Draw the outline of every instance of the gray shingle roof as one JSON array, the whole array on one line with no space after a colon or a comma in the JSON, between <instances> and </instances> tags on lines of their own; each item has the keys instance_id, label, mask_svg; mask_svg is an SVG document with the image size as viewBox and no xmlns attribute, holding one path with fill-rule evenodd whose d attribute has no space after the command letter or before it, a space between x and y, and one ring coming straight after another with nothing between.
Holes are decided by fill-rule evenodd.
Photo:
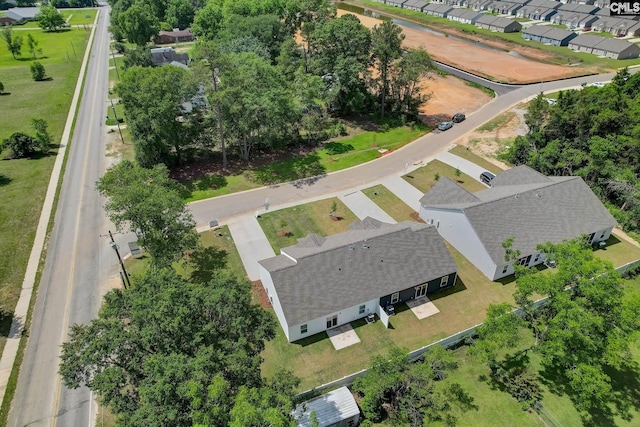
<instances>
[{"instance_id":1,"label":"gray shingle roof","mask_svg":"<svg viewBox=\"0 0 640 427\"><path fill-rule=\"evenodd\" d=\"M466 203L461 199L459 205L452 204L450 199L446 199L447 204L437 204L435 198L429 199L428 194L422 199L431 203L423 203L424 207L439 208L456 208L463 211L493 261L498 265L504 262L504 250L501 244L509 237L514 237L513 247L523 254L533 253L538 244L549 242L557 243L599 230L603 230L616 225L615 220L583 180L579 177L546 177L526 166L520 166L501 173L492 181L493 187L473 194L479 200L474 203ZM436 187L446 185L442 179L431 189L438 191ZM508 181L514 182L510 186Z\"/></svg>"},{"instance_id":2,"label":"gray shingle roof","mask_svg":"<svg viewBox=\"0 0 640 427\"><path fill-rule=\"evenodd\" d=\"M525 34L536 36L541 36L546 33L550 32L550 31L554 28L546 25L533 25L525 29L523 29L522 33Z\"/></svg>"},{"instance_id":3,"label":"gray shingle roof","mask_svg":"<svg viewBox=\"0 0 640 427\"><path fill-rule=\"evenodd\" d=\"M408 222L389 224L369 219L354 224L349 231L328 237L318 246L307 246L311 239L305 238L303 244L282 249L283 254L258 262L270 273L287 322L291 326L366 302L456 272L457 267L435 227L424 224Z\"/></svg>"},{"instance_id":4,"label":"gray shingle roof","mask_svg":"<svg viewBox=\"0 0 640 427\"><path fill-rule=\"evenodd\" d=\"M593 48L594 47L603 40L606 38L600 36L585 34L580 34L579 36L570 41L570 45L589 47Z\"/></svg>"},{"instance_id":5,"label":"gray shingle roof","mask_svg":"<svg viewBox=\"0 0 640 427\"><path fill-rule=\"evenodd\" d=\"M602 50L607 52L620 53L627 49L632 48L635 44L625 40L612 38L608 38L604 37L602 41L595 46L595 49Z\"/></svg>"}]
</instances>

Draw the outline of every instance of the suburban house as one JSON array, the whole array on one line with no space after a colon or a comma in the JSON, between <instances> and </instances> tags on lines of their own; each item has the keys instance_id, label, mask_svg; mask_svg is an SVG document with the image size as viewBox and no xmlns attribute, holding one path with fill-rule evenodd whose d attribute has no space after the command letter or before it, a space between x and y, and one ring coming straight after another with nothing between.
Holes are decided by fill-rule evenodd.
<instances>
[{"instance_id":1,"label":"suburban house","mask_svg":"<svg viewBox=\"0 0 640 427\"><path fill-rule=\"evenodd\" d=\"M550 21L551 17L557 13L557 10L552 8L546 8L526 5L526 6L518 10L515 17L523 18L527 18L533 20Z\"/></svg>"},{"instance_id":2,"label":"suburban house","mask_svg":"<svg viewBox=\"0 0 640 427\"><path fill-rule=\"evenodd\" d=\"M415 11L422 12L424 7L428 4L426 1L422 0L407 0L403 5L402 7L406 9L414 10Z\"/></svg>"},{"instance_id":3,"label":"suburban house","mask_svg":"<svg viewBox=\"0 0 640 427\"><path fill-rule=\"evenodd\" d=\"M360 410L353 396L347 387L344 386L337 389L305 402L298 405L294 411L293 415L297 422L297 427L312 427L311 413L315 412L318 427L349 427L358 425L360 418Z\"/></svg>"},{"instance_id":4,"label":"suburban house","mask_svg":"<svg viewBox=\"0 0 640 427\"><path fill-rule=\"evenodd\" d=\"M591 28L592 24L598 20L598 17L594 15L581 13L577 12L571 12L558 10L556 14L552 16L550 21L555 24L566 25L570 29L580 29Z\"/></svg>"},{"instance_id":5,"label":"suburban house","mask_svg":"<svg viewBox=\"0 0 640 427\"><path fill-rule=\"evenodd\" d=\"M475 24L476 20L483 15L482 13L477 11L458 8L460 9L455 9L448 14L447 19L454 21L463 23L468 24Z\"/></svg>"},{"instance_id":6,"label":"suburban house","mask_svg":"<svg viewBox=\"0 0 640 427\"><path fill-rule=\"evenodd\" d=\"M585 14L595 14L599 9L599 7L593 5L574 3L567 3L561 5L557 10L560 11L575 12Z\"/></svg>"},{"instance_id":7,"label":"suburban house","mask_svg":"<svg viewBox=\"0 0 640 427\"><path fill-rule=\"evenodd\" d=\"M516 32L520 31L522 27L521 23L512 19L501 17L489 15L484 15L477 19L475 26L479 28L487 29L496 32L501 32L505 33Z\"/></svg>"},{"instance_id":8,"label":"suburban house","mask_svg":"<svg viewBox=\"0 0 640 427\"><path fill-rule=\"evenodd\" d=\"M634 20L608 16L598 16L598 20L592 24L592 30L600 32L605 32L610 33L618 37L631 36L637 36L640 32L640 22Z\"/></svg>"},{"instance_id":9,"label":"suburban house","mask_svg":"<svg viewBox=\"0 0 640 427\"><path fill-rule=\"evenodd\" d=\"M171 31L159 31L158 35L155 39L155 42L159 44L165 44L185 42L189 42L194 40L193 34L189 28L183 30L175 29Z\"/></svg>"},{"instance_id":10,"label":"suburban house","mask_svg":"<svg viewBox=\"0 0 640 427\"><path fill-rule=\"evenodd\" d=\"M625 40L615 39L594 35L586 34L582 34L570 41L568 47L573 50L583 52L594 54L600 56L616 59L625 59L636 58L640 56L640 46Z\"/></svg>"},{"instance_id":11,"label":"suburban house","mask_svg":"<svg viewBox=\"0 0 640 427\"><path fill-rule=\"evenodd\" d=\"M390 5L396 7L402 7L402 5L406 0L385 0L385 4Z\"/></svg>"},{"instance_id":12,"label":"suburban house","mask_svg":"<svg viewBox=\"0 0 640 427\"><path fill-rule=\"evenodd\" d=\"M490 12L495 13L512 15L516 15L517 11L523 7L523 3L515 3L504 1L495 1L489 5L486 9Z\"/></svg>"},{"instance_id":13,"label":"suburban house","mask_svg":"<svg viewBox=\"0 0 640 427\"><path fill-rule=\"evenodd\" d=\"M523 38L548 44L558 46L567 46L571 40L578 36L575 32L543 25L533 25L523 30L522 34Z\"/></svg>"},{"instance_id":14,"label":"suburban house","mask_svg":"<svg viewBox=\"0 0 640 427\"><path fill-rule=\"evenodd\" d=\"M388 325L388 320L385 310L397 303L419 298L431 293L454 286L457 278L457 267L435 227L429 225L412 222L389 224L368 217L361 221L354 222L348 231L327 237L311 234L298 240L299 244L281 249L281 255L259 261L260 279L289 343L376 313Z\"/></svg>"},{"instance_id":15,"label":"suburban house","mask_svg":"<svg viewBox=\"0 0 640 427\"><path fill-rule=\"evenodd\" d=\"M426 223L435 225L439 233L492 281L512 274L514 270L512 261L506 261L503 243L513 237L512 249L520 251L519 266L534 266L545 261L545 256L536 249L537 245L549 242L557 244L583 235L587 236L588 242L593 244L608 239L616 222L607 209L580 177L568 176L548 177L524 165L500 173L491 182L492 188L473 193L469 192L448 178L441 178L421 200L420 216Z\"/></svg>"},{"instance_id":16,"label":"suburban house","mask_svg":"<svg viewBox=\"0 0 640 427\"><path fill-rule=\"evenodd\" d=\"M9 8L5 13L0 19L0 25L4 26L7 25L13 25L22 24L26 22L35 20L35 16L40 12L40 8L36 7L15 7L13 8Z\"/></svg>"},{"instance_id":17,"label":"suburban house","mask_svg":"<svg viewBox=\"0 0 640 427\"><path fill-rule=\"evenodd\" d=\"M423 9L423 13L430 15L446 18L449 12L450 12L454 9L451 6L444 4L428 3Z\"/></svg>"},{"instance_id":18,"label":"suburban house","mask_svg":"<svg viewBox=\"0 0 640 427\"><path fill-rule=\"evenodd\" d=\"M175 62L185 65L188 65L190 60L188 54L184 53L184 54L177 53L172 47L166 47L162 48L151 48L151 58L154 65L159 66L169 65Z\"/></svg>"},{"instance_id":19,"label":"suburban house","mask_svg":"<svg viewBox=\"0 0 640 427\"><path fill-rule=\"evenodd\" d=\"M468 2L468 6L472 8L472 9L476 11L480 11L487 10L487 8L491 5L492 1L493 0L471 0Z\"/></svg>"}]
</instances>

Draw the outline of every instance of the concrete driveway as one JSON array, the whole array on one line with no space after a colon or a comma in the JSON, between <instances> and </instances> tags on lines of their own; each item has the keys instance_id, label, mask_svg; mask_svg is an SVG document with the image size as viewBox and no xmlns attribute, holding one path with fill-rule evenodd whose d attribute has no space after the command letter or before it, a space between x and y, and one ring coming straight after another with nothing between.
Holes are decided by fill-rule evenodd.
<instances>
[{"instance_id":1,"label":"concrete driveway","mask_svg":"<svg viewBox=\"0 0 640 427\"><path fill-rule=\"evenodd\" d=\"M367 217L371 217L383 222L395 224L396 221L367 196L360 191L353 191L353 192L343 195L337 197L361 220Z\"/></svg>"},{"instance_id":2,"label":"concrete driveway","mask_svg":"<svg viewBox=\"0 0 640 427\"><path fill-rule=\"evenodd\" d=\"M436 159L453 167L458 169L462 172L468 175L475 180L479 181L480 174L487 170L479 166L448 151L443 151L435 155L435 159Z\"/></svg>"},{"instance_id":3,"label":"concrete driveway","mask_svg":"<svg viewBox=\"0 0 640 427\"><path fill-rule=\"evenodd\" d=\"M269 243L266 236L263 231L254 215L243 215L231 219L226 222L247 273L249 280L255 281L260 279L258 265L258 261L275 256L276 255Z\"/></svg>"}]
</instances>

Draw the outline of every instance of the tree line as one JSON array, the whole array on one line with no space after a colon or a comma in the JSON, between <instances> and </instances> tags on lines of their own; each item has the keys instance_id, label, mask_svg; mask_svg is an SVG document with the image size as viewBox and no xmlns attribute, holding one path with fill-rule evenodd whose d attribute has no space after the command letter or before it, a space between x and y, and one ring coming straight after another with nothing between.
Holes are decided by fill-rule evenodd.
<instances>
[{"instance_id":1,"label":"tree line","mask_svg":"<svg viewBox=\"0 0 640 427\"><path fill-rule=\"evenodd\" d=\"M530 131L524 136L517 137L514 143L504 155L504 159L514 164L526 164L547 175L580 175L598 196L605 201L611 212L624 229L639 231L640 209L640 98L640 74L630 74L625 68L618 73L611 83L601 88L593 87L559 92L555 105L550 105L541 94L529 103L525 119Z\"/></svg>"},{"instance_id":2,"label":"tree line","mask_svg":"<svg viewBox=\"0 0 640 427\"><path fill-rule=\"evenodd\" d=\"M418 83L433 70L433 64L426 50L402 50L402 29L388 20L369 31L353 14L336 17L335 7L326 0L266 0L246 2L211 0L204 4L187 0L173 0L167 3L148 0L118 0L113 5L111 29L117 40L125 38L140 47L125 51L124 63L126 71L116 89L123 102L127 121L135 146L137 161L146 168L161 162L171 166L204 154L219 153L223 167L227 166L228 153L248 162L258 152L277 150L300 144L314 145L340 133L344 128L336 119L354 115L364 115L407 122L417 119L419 105L426 99L418 91ZM170 67L152 68L151 54L146 47L152 36L163 26L162 22L181 27L189 24L199 39L191 54L194 61L187 70L175 70ZM196 106L191 102L198 93L206 98L206 103Z\"/></svg>"}]
</instances>

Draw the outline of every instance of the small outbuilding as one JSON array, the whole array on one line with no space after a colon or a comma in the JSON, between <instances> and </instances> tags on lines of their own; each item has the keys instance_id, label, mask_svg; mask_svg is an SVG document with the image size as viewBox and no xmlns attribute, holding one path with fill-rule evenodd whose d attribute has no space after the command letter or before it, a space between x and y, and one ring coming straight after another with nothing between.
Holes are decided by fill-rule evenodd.
<instances>
[{"instance_id":1,"label":"small outbuilding","mask_svg":"<svg viewBox=\"0 0 640 427\"><path fill-rule=\"evenodd\" d=\"M357 426L360 420L360 410L352 394L346 386L340 388L305 402L297 406L293 414L297 422L297 427L312 427L312 413L315 413L318 427L348 427Z\"/></svg>"}]
</instances>

